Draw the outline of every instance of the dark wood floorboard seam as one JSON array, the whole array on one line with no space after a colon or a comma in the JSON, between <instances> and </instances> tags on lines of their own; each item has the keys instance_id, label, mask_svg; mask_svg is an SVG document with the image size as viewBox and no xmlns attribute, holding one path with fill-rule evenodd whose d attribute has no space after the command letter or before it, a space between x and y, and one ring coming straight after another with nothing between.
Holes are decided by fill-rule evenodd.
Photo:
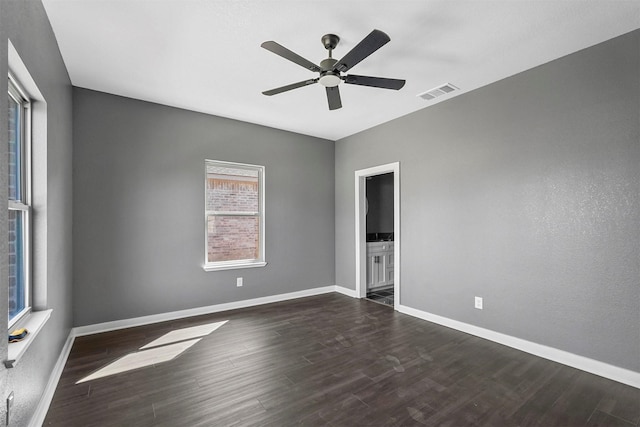
<instances>
[{"instance_id":1,"label":"dark wood floorboard seam","mask_svg":"<svg viewBox=\"0 0 640 427\"><path fill-rule=\"evenodd\" d=\"M484 426L507 427L640 426L640 390L492 342L397 312L387 306L334 293L188 318L76 338L45 419L44 426L84 427L97 426L330 426ZM149 355L141 347L172 331L223 321L228 322L165 363L155 359L148 365L79 384L79 380L119 359ZM160 351L172 351L174 344L165 344Z\"/></svg>"}]
</instances>

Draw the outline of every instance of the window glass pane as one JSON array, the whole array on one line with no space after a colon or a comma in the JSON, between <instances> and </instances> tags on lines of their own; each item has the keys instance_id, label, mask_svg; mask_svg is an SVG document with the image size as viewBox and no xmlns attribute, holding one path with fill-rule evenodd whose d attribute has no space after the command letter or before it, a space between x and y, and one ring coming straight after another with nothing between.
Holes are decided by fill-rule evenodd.
<instances>
[{"instance_id":1,"label":"window glass pane","mask_svg":"<svg viewBox=\"0 0 640 427\"><path fill-rule=\"evenodd\" d=\"M230 167L226 167L207 165L207 182L206 211L229 212L259 212L259 176L257 170L250 170Z\"/></svg>"},{"instance_id":2,"label":"window glass pane","mask_svg":"<svg viewBox=\"0 0 640 427\"><path fill-rule=\"evenodd\" d=\"M9 210L9 294L9 321L22 311L26 306L25 272L24 245L24 213L21 211Z\"/></svg>"},{"instance_id":3,"label":"window glass pane","mask_svg":"<svg viewBox=\"0 0 640 427\"><path fill-rule=\"evenodd\" d=\"M8 128L9 132L8 145L8 167L9 173L8 186L8 198L14 200L21 200L22 197L21 192L21 160L20 156L21 152L21 128L20 123L21 119L21 105L9 95L9 124Z\"/></svg>"},{"instance_id":4,"label":"window glass pane","mask_svg":"<svg viewBox=\"0 0 640 427\"><path fill-rule=\"evenodd\" d=\"M207 219L207 262L214 262L240 260L253 260L259 258L259 217L253 216L239 216L209 215Z\"/></svg>"}]
</instances>

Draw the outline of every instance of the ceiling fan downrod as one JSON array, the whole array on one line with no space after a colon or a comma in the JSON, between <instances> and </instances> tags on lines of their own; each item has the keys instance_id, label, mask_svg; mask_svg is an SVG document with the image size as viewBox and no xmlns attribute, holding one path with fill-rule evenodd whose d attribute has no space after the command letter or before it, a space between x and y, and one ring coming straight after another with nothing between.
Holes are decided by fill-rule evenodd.
<instances>
[{"instance_id":1,"label":"ceiling fan downrod","mask_svg":"<svg viewBox=\"0 0 640 427\"><path fill-rule=\"evenodd\" d=\"M338 85L342 82L351 85L356 85L387 89L399 90L404 86L405 80L387 78L356 75L351 74L347 75L342 75L391 40L389 36L376 28L354 47L341 59L337 60L332 57L332 52L341 39L336 34L325 34L321 39L323 46L329 51L328 58L323 60L317 65L274 41L265 41L260 46L306 69L319 74L316 78L309 79L261 92L265 95L270 96L317 83L321 83L326 89L329 110L341 109L342 105Z\"/></svg>"},{"instance_id":2,"label":"ceiling fan downrod","mask_svg":"<svg viewBox=\"0 0 640 427\"><path fill-rule=\"evenodd\" d=\"M326 87L336 87L341 81L340 71L334 70L334 66L338 61L332 58L332 52L340 41L339 35L331 34L326 34L321 39L324 46L328 51L329 57L320 62L320 66L322 70L320 73L319 83Z\"/></svg>"}]
</instances>

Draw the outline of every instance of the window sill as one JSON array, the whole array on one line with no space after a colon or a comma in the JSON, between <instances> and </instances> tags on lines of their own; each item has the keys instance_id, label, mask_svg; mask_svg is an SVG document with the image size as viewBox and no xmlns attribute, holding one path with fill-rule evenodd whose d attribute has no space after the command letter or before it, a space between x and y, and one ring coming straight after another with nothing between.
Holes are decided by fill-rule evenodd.
<instances>
[{"instance_id":1,"label":"window sill","mask_svg":"<svg viewBox=\"0 0 640 427\"><path fill-rule=\"evenodd\" d=\"M204 271L217 271L235 269L262 267L266 266L268 264L265 262L254 262L250 263L237 263L222 265L204 265L203 267Z\"/></svg>"},{"instance_id":2,"label":"window sill","mask_svg":"<svg viewBox=\"0 0 640 427\"><path fill-rule=\"evenodd\" d=\"M8 344L8 351L7 360L4 361L5 367L10 368L15 367L28 348L35 339L38 333L40 332L52 313L52 309L48 309L48 310L36 311L29 314L14 327L11 329L26 328L29 332L25 338L21 341Z\"/></svg>"}]
</instances>

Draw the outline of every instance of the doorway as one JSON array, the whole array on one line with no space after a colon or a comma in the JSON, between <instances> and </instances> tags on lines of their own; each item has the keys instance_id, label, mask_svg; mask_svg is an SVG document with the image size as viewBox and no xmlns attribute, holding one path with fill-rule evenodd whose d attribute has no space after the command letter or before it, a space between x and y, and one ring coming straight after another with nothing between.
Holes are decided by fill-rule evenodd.
<instances>
[{"instance_id":1,"label":"doorway","mask_svg":"<svg viewBox=\"0 0 640 427\"><path fill-rule=\"evenodd\" d=\"M355 224L356 234L355 238L356 256L356 295L360 298L372 297L388 303L397 309L400 303L400 175L399 162L395 162L361 170L355 171ZM371 209L376 202L380 210L381 197L385 205L384 210L393 217L392 221L379 219L379 212L368 217L367 184L373 185L377 181L385 186L392 186L392 195L389 194L390 188L385 190L386 196L378 194L375 202L371 199Z\"/></svg>"}]
</instances>

